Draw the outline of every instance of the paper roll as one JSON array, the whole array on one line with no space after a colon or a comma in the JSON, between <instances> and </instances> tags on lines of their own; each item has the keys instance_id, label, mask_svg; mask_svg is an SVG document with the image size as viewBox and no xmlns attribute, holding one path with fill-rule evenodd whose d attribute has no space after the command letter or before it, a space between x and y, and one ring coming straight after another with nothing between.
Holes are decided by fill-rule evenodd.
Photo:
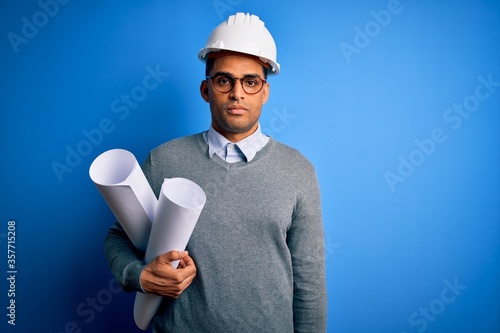
<instances>
[{"instance_id":1,"label":"paper roll","mask_svg":"<svg viewBox=\"0 0 500 333\"><path fill-rule=\"evenodd\" d=\"M170 179L166 179L162 185L154 220L144 260L148 263L154 259L159 255L174 250L183 251L186 247L206 201L206 196L203 190L195 183L189 180L182 178L174 178ZM149 294L137 293L134 306L134 318L137 326L145 331L148 327L162 300L161 296ZM170 264L176 269L179 262L175 261Z\"/></svg>"},{"instance_id":2,"label":"paper roll","mask_svg":"<svg viewBox=\"0 0 500 333\"><path fill-rule=\"evenodd\" d=\"M90 177L95 184L115 216L122 226L136 248L142 251L146 251L152 223L157 203L157 199L136 159L133 154L128 151L121 149L113 149L103 153L96 158L91 165L89 171Z\"/></svg>"}]
</instances>

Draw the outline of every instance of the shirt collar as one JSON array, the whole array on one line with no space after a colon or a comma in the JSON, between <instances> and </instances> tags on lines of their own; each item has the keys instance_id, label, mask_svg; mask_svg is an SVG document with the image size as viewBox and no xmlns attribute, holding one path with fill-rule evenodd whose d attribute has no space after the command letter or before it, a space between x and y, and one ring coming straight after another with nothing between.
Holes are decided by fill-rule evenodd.
<instances>
[{"instance_id":1,"label":"shirt collar","mask_svg":"<svg viewBox=\"0 0 500 333\"><path fill-rule=\"evenodd\" d=\"M255 157L256 153L260 150L266 145L270 138L261 132L260 124L258 124L257 130L252 134L244 139L238 142L234 143L242 153L247 162L249 162ZM212 125L204 134L204 138L208 145L208 153L211 158L215 153L226 147L227 145L232 143L214 129Z\"/></svg>"}]
</instances>

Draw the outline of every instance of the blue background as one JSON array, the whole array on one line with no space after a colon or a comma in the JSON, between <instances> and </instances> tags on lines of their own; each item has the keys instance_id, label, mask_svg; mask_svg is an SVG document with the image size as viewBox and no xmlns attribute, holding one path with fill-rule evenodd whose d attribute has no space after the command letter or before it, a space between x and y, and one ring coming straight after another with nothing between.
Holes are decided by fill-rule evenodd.
<instances>
[{"instance_id":1,"label":"blue background","mask_svg":"<svg viewBox=\"0 0 500 333\"><path fill-rule=\"evenodd\" d=\"M500 65L500 2L483 0L445 1L419 0L336 1L234 0L206 1L65 1L44 0L0 2L1 99L0 138L2 144L0 242L0 332L135 332L132 313L134 295L117 291L103 255L103 240L114 217L87 174L94 157L111 148L129 149L142 162L151 148L173 138L206 130L210 121L208 106L197 91L204 74L204 65L195 57L213 28L236 10L260 15L275 38L282 72L270 78L271 94L260 121L266 133L304 153L317 168L323 201L329 303L328 332L500 332L500 210ZM16 221L16 326L7 325L7 221ZM147 91L141 88L149 68L164 73L156 88ZM126 105L121 96L132 94L137 100ZM68 166L68 151L80 151L79 158L73 156ZM84 133L94 133L93 144ZM107 121L99 136L96 130Z\"/></svg>"}]
</instances>

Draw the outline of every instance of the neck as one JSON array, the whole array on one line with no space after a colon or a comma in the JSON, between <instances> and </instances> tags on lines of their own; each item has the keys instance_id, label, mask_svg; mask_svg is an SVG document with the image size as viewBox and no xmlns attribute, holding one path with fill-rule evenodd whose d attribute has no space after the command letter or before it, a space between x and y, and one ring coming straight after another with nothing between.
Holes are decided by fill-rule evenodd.
<instances>
[{"instance_id":1,"label":"neck","mask_svg":"<svg viewBox=\"0 0 500 333\"><path fill-rule=\"evenodd\" d=\"M236 143L248 137L253 134L257 129L259 124L255 124L253 127L246 131L241 133L236 133L225 131L221 129L217 126L214 126L214 124L212 124L213 128L220 134L226 138L228 140L234 143Z\"/></svg>"}]
</instances>

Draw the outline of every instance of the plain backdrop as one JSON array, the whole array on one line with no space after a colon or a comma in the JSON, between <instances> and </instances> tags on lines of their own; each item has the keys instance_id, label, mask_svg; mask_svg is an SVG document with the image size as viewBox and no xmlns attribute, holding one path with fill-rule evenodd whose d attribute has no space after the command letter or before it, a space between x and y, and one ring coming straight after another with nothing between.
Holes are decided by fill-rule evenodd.
<instances>
[{"instance_id":1,"label":"plain backdrop","mask_svg":"<svg viewBox=\"0 0 500 333\"><path fill-rule=\"evenodd\" d=\"M223 0L211 1L115 1L19 0L0 3L0 131L1 151L0 270L0 332L138 332L132 317L134 294L119 291L103 256L103 240L114 217L88 176L88 168L96 156L111 148L129 149L141 163L152 148L170 139L207 130L210 123L209 107L199 96L199 85L204 76L204 66L196 57L213 27L237 11L259 15L276 39L281 74L270 78L271 96L263 111L261 125L265 133L301 151L316 167L322 193L328 286L328 332L354 333L473 332L492 333L500 331L500 177L500 1L402 0L346 1ZM15 296L8 296L8 221L15 221L16 233L15 251L16 267ZM10 300L16 300L15 326L7 324Z\"/></svg>"}]
</instances>

